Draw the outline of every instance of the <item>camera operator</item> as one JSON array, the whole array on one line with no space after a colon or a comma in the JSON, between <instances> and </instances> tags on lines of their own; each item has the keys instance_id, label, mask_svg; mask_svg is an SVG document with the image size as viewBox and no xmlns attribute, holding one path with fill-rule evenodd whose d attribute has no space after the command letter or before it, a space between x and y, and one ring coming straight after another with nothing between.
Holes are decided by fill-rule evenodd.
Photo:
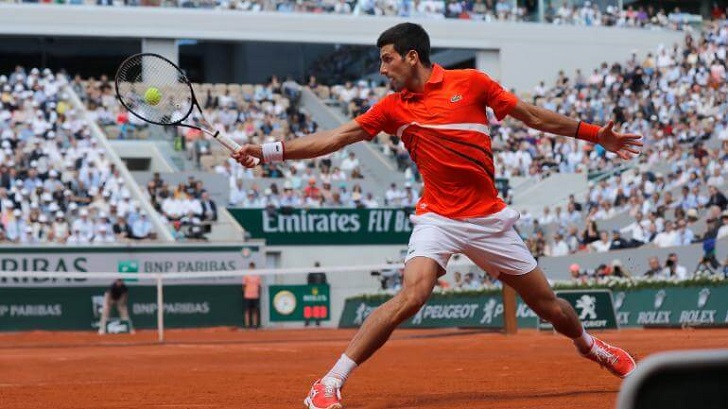
<instances>
[{"instance_id":1,"label":"camera operator","mask_svg":"<svg viewBox=\"0 0 728 409\"><path fill-rule=\"evenodd\" d=\"M678 257L676 253L670 253L667 258L666 265L663 271L663 275L668 279L686 280L688 278L687 269L683 266L678 263Z\"/></svg>"},{"instance_id":2,"label":"camera operator","mask_svg":"<svg viewBox=\"0 0 728 409\"><path fill-rule=\"evenodd\" d=\"M402 283L402 273L401 269L395 268L393 267L384 269L380 272L376 271L371 272L372 277L378 277L381 282L381 286L382 290L393 290L397 291L401 289ZM387 264L394 264L394 260L390 258L387 258Z\"/></svg>"}]
</instances>

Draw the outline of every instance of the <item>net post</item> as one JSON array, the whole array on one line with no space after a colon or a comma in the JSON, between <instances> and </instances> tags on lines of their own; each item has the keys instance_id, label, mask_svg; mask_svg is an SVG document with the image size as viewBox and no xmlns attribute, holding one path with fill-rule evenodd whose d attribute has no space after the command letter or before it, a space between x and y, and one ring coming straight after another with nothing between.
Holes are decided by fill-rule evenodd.
<instances>
[{"instance_id":1,"label":"net post","mask_svg":"<svg viewBox=\"0 0 728 409\"><path fill-rule=\"evenodd\" d=\"M157 297L157 309L158 343L164 343L164 314L163 289L162 275L158 274L156 275Z\"/></svg>"},{"instance_id":2,"label":"net post","mask_svg":"<svg viewBox=\"0 0 728 409\"><path fill-rule=\"evenodd\" d=\"M513 335L517 333L518 325L517 327L516 300L516 293L514 289L506 284L503 284L502 289L502 295L504 311L504 331L506 335Z\"/></svg>"}]
</instances>

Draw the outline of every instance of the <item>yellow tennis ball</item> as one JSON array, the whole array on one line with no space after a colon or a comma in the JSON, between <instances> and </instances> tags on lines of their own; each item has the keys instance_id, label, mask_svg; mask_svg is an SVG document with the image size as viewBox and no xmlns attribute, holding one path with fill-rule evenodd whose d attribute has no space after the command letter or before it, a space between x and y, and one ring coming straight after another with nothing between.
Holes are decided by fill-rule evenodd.
<instances>
[{"instance_id":1,"label":"yellow tennis ball","mask_svg":"<svg viewBox=\"0 0 728 409\"><path fill-rule=\"evenodd\" d=\"M145 95L145 102L150 105L155 106L160 102L162 97L161 93L158 88L153 87L151 87L146 90Z\"/></svg>"}]
</instances>

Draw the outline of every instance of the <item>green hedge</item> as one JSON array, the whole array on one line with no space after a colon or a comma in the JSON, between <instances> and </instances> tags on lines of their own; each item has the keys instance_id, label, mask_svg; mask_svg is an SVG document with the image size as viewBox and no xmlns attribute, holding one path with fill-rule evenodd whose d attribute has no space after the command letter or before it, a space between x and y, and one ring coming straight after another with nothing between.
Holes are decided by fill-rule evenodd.
<instances>
[{"instance_id":1,"label":"green hedge","mask_svg":"<svg viewBox=\"0 0 728 409\"><path fill-rule=\"evenodd\" d=\"M593 279L590 279L583 283L569 282L555 282L552 287L556 290L593 289L608 289L617 291L664 288L685 288L701 286L721 286L728 285L728 280L720 276L708 276L679 281L675 280L639 279L609 277L598 281ZM485 288L478 290L461 290L453 289L443 290L438 287L433 292L436 297L445 297L482 296L498 294L502 291L498 288ZM393 296L394 292L379 292L375 293L363 294L349 298L352 300L387 300Z\"/></svg>"}]
</instances>

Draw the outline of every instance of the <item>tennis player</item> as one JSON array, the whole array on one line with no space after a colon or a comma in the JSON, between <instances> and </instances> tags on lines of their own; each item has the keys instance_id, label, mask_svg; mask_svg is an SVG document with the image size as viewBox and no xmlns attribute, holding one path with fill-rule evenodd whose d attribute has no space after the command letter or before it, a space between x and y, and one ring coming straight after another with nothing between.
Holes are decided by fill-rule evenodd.
<instances>
[{"instance_id":1,"label":"tennis player","mask_svg":"<svg viewBox=\"0 0 728 409\"><path fill-rule=\"evenodd\" d=\"M405 263L403 288L397 295L374 311L363 324L337 362L323 378L315 382L304 402L311 409L342 409L340 390L354 369L363 363L384 344L398 325L415 314L427 301L439 276L444 274L449 258L456 253L464 254L485 271L513 288L536 314L552 323L557 331L571 339L582 356L596 362L618 377L626 377L635 367L635 361L627 352L589 335L582 326L575 311L568 302L555 296L542 271L513 227L520 215L498 198L494 180L495 171L485 107L491 107L499 121L509 115L530 127L548 133L579 138L602 146L625 160L639 154L642 144L639 135L617 133L611 121L602 127L575 120L521 101L483 73L476 70L447 70L430 62L430 43L428 34L420 25L404 22L384 31L377 41L381 59L380 72L389 79L396 92L385 97L368 111L340 127L288 141L244 146L232 156L245 167L254 167L254 157L266 162L311 158L328 154L354 143L371 139L383 131L401 138L422 175L424 182L424 192L412 218L414 226Z\"/></svg>"}]
</instances>

